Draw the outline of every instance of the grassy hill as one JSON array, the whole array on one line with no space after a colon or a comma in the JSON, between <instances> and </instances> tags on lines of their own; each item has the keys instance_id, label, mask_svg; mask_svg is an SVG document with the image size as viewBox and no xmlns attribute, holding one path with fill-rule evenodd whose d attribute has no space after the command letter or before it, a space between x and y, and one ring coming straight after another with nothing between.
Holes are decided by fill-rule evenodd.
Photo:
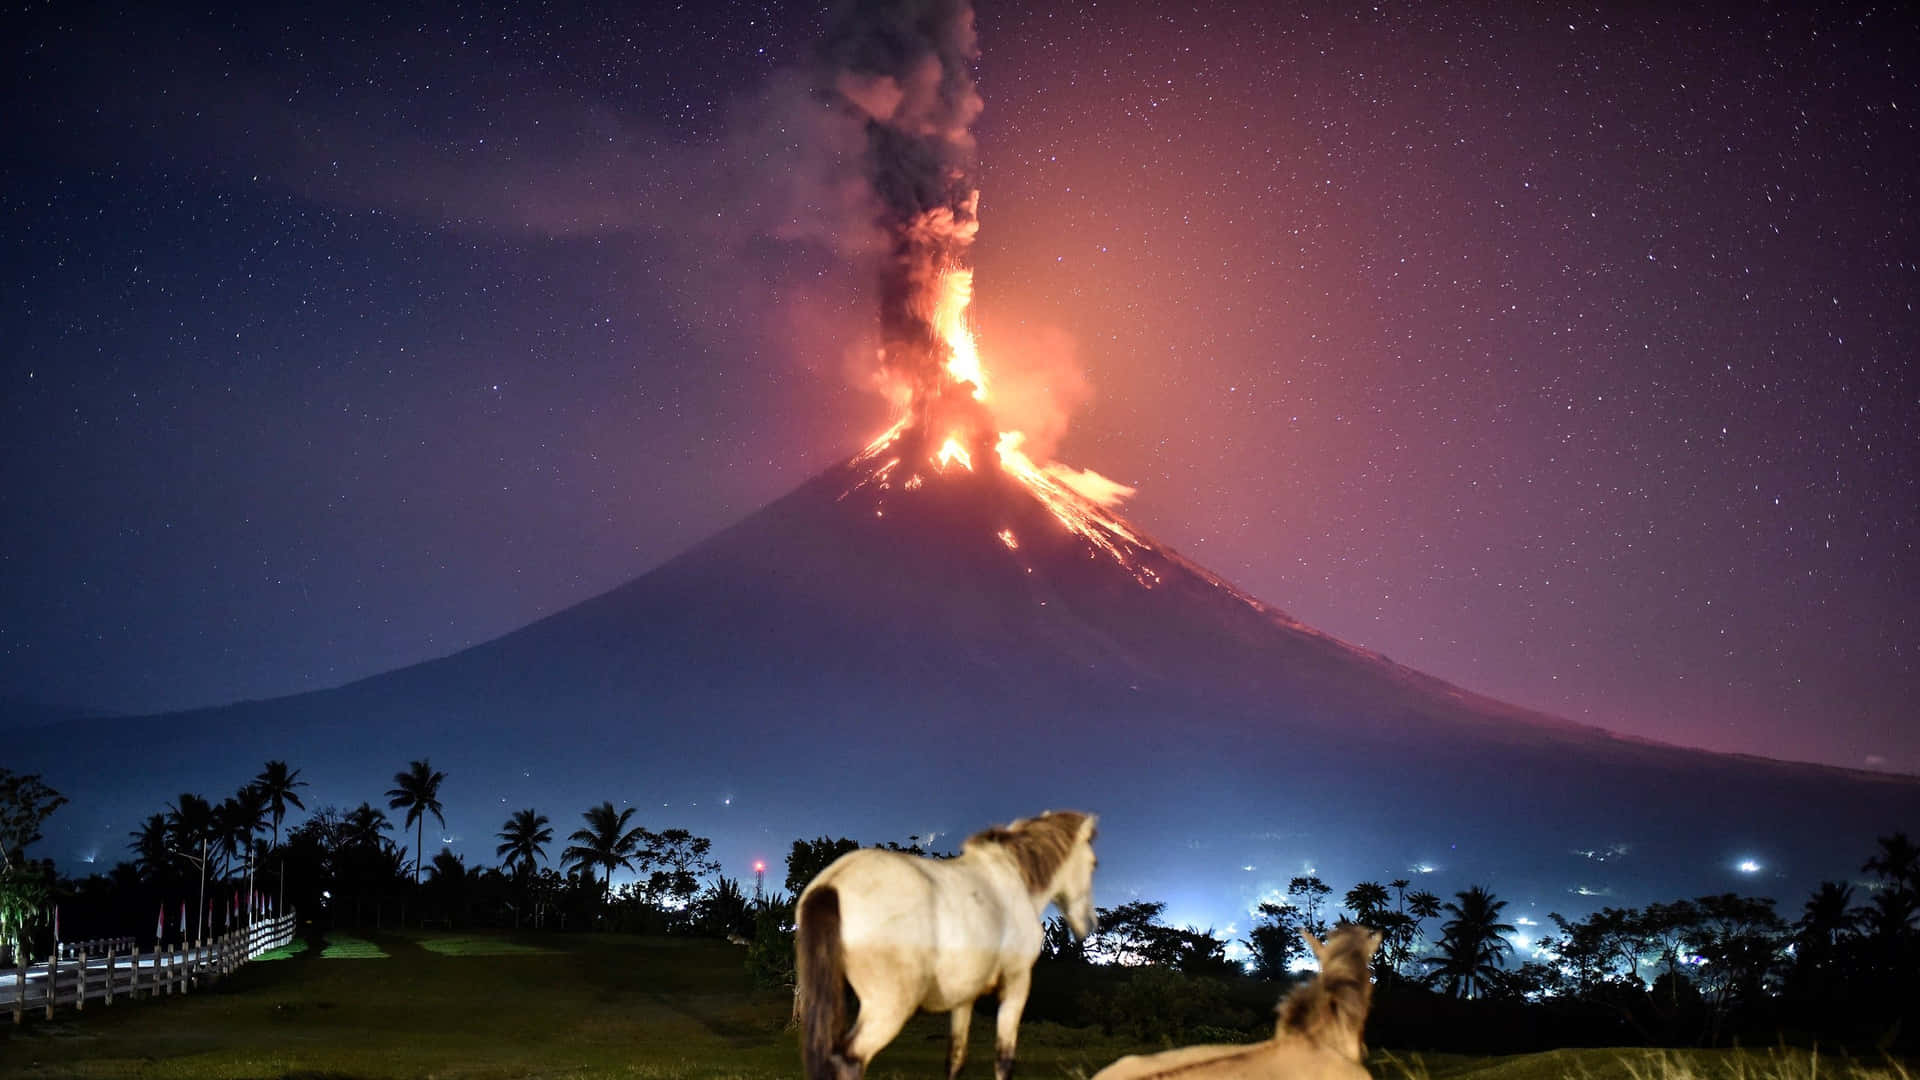
<instances>
[{"instance_id":1,"label":"grassy hill","mask_svg":"<svg viewBox=\"0 0 1920 1080\"><path fill-rule=\"evenodd\" d=\"M738 947L707 941L609 935L389 934L345 935L262 962L202 993L59 1012L53 1021L31 1020L19 1029L0 1024L0 1076L115 1078L451 1078L457 1080L533 1077L794 1079L800 1071L793 1033L783 1030L791 1005L788 994L752 987ZM1381 1080L1820 1080L1909 1080L1895 1064L1868 1069L1800 1054L1582 1050L1499 1058L1414 1058L1377 1053L1369 1065ZM1150 1048L1087 1031L1031 1022L1023 1027L1018 1075L1027 1080L1084 1077L1124 1053ZM875 1061L875 1079L944 1077L945 1019L922 1016ZM965 1077L991 1077L991 1023L977 1023Z\"/></svg>"}]
</instances>

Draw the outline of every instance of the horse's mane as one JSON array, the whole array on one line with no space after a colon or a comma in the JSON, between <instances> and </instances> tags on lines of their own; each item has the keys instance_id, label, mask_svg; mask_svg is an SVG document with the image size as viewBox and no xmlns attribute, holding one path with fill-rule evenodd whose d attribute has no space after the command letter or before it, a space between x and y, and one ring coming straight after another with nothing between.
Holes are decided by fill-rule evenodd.
<instances>
[{"instance_id":1,"label":"horse's mane","mask_svg":"<svg viewBox=\"0 0 1920 1080\"><path fill-rule=\"evenodd\" d=\"M1050 811L1033 818L1017 820L1005 826L986 829L968 838L963 845L963 851L972 850L977 844L998 846L1012 857L1030 891L1037 893L1047 887L1072 851L1088 818L1088 814L1072 811Z\"/></svg>"},{"instance_id":2,"label":"horse's mane","mask_svg":"<svg viewBox=\"0 0 1920 1080\"><path fill-rule=\"evenodd\" d=\"M1320 966L1319 976L1289 993L1277 1007L1276 1037L1299 1036L1332 1050L1341 1034L1357 1035L1370 1007L1371 989L1368 966L1379 939L1375 932L1356 924L1337 928L1318 951Z\"/></svg>"}]
</instances>

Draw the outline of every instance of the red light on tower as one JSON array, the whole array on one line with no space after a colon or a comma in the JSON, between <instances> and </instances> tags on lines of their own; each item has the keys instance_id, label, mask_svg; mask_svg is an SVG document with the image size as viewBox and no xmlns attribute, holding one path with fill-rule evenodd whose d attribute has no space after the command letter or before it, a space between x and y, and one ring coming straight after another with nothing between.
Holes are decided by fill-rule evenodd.
<instances>
[{"instance_id":1,"label":"red light on tower","mask_svg":"<svg viewBox=\"0 0 1920 1080\"><path fill-rule=\"evenodd\" d=\"M763 890L765 866L764 860L755 860L753 866L756 877L756 884L755 901L756 905L764 904L764 894Z\"/></svg>"}]
</instances>

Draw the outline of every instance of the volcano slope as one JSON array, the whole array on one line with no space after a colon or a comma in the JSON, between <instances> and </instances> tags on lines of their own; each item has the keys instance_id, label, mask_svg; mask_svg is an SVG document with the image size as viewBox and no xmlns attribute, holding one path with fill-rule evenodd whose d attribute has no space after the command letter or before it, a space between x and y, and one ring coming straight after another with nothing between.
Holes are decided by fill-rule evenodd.
<instances>
[{"instance_id":1,"label":"volcano slope","mask_svg":"<svg viewBox=\"0 0 1920 1080\"><path fill-rule=\"evenodd\" d=\"M1250 904L1309 870L1336 885L1409 876L1438 893L1483 883L1536 917L1727 890L1774 896L1790 911L1819 880L1852 874L1881 834L1920 824L1920 784L1915 779L1708 753L1628 739L1475 695L1303 626L1093 507L1077 533L1027 485L998 469L886 469L873 448L634 581L476 648L330 690L157 717L67 723L15 733L11 768L41 773L75 802L49 822L48 855L119 850L140 819L183 791L237 786L273 757L307 770L309 805L374 800L408 759L427 756L446 773L447 837L475 864L491 862L494 831L514 808L536 806L566 832L578 810L607 798L639 806L641 823L710 835L729 870L782 854L798 836L933 837L938 848L987 823L1064 805L1101 812L1102 904L1139 896L1170 901L1169 916L1244 931ZM74 748L109 746L121 770ZM1734 871L1742 857L1764 865L1758 877Z\"/></svg>"}]
</instances>

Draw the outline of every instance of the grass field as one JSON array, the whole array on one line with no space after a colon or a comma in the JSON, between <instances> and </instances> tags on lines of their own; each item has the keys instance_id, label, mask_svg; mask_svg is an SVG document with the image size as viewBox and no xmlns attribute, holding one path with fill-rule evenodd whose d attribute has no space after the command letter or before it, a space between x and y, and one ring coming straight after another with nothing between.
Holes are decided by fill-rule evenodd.
<instances>
[{"instance_id":1,"label":"grass field","mask_svg":"<svg viewBox=\"0 0 1920 1080\"><path fill-rule=\"evenodd\" d=\"M800 1075L794 1036L783 1029L791 1004L787 993L754 989L744 971L739 947L704 941L631 937L408 933L331 935L321 948L294 949L272 963L258 963L201 994L59 1011L53 1021L31 1020L18 1030L0 1022L0 1076L115 1078L448 1078L731 1078L769 1080ZM1369 1067L1383 1080L1913 1080L1895 1067L1867 1068L1796 1054L1587 1050L1497 1058L1375 1056ZM1018 1076L1023 1080L1085 1077L1121 1054L1146 1048L1055 1024L1023 1026ZM872 1077L944 1078L945 1018L921 1017L875 1061ZM966 1078L991 1078L991 1023L976 1022Z\"/></svg>"}]
</instances>

